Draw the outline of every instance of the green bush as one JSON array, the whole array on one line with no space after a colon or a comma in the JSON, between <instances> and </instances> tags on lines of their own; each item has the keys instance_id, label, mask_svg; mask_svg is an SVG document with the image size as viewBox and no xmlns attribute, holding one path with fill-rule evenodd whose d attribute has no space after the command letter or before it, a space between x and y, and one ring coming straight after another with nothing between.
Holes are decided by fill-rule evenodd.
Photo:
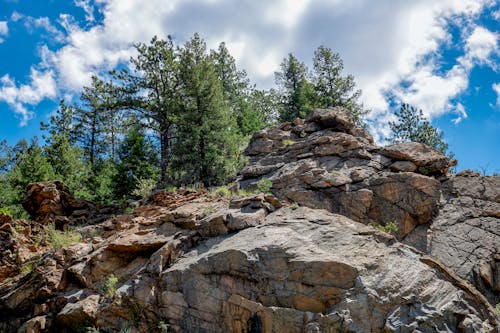
<instances>
[{"instance_id":1,"label":"green bush","mask_svg":"<svg viewBox=\"0 0 500 333\"><path fill-rule=\"evenodd\" d=\"M10 210L6 207L2 207L1 209L0 207L0 214L6 215L10 217L14 217L13 216Z\"/></svg>"},{"instance_id":2,"label":"green bush","mask_svg":"<svg viewBox=\"0 0 500 333\"><path fill-rule=\"evenodd\" d=\"M266 177L264 177L258 181L257 184L257 190L260 192L266 193L270 193L272 191L270 191L272 187L273 184L271 180Z\"/></svg>"},{"instance_id":3,"label":"green bush","mask_svg":"<svg viewBox=\"0 0 500 333\"><path fill-rule=\"evenodd\" d=\"M296 141L288 139L286 139L282 141L285 147L291 146L297 143L296 142Z\"/></svg>"},{"instance_id":4,"label":"green bush","mask_svg":"<svg viewBox=\"0 0 500 333\"><path fill-rule=\"evenodd\" d=\"M119 281L117 277L112 274L105 279L105 280L102 286L101 290L104 295L110 298L114 297L116 293L116 287Z\"/></svg>"},{"instance_id":5,"label":"green bush","mask_svg":"<svg viewBox=\"0 0 500 333\"><path fill-rule=\"evenodd\" d=\"M143 199L146 199L152 192L156 187L157 183L158 182L154 179L136 179L136 187L132 192L132 194L139 197Z\"/></svg>"},{"instance_id":6,"label":"green bush","mask_svg":"<svg viewBox=\"0 0 500 333\"><path fill-rule=\"evenodd\" d=\"M230 196L231 192L226 187L222 186L220 187L219 187L215 190L215 194L220 195L218 196L225 197Z\"/></svg>"},{"instance_id":7,"label":"green bush","mask_svg":"<svg viewBox=\"0 0 500 333\"><path fill-rule=\"evenodd\" d=\"M38 241L44 242L55 251L57 251L63 248L70 246L72 244L77 243L81 240L81 236L78 232L70 229L63 231L56 230L54 224L49 224L46 230L39 235Z\"/></svg>"},{"instance_id":8,"label":"green bush","mask_svg":"<svg viewBox=\"0 0 500 333\"><path fill-rule=\"evenodd\" d=\"M393 235L397 233L399 229L399 227L397 223L393 221L391 221L383 225L373 225L372 223L372 226L381 231L388 233L393 234Z\"/></svg>"}]
</instances>

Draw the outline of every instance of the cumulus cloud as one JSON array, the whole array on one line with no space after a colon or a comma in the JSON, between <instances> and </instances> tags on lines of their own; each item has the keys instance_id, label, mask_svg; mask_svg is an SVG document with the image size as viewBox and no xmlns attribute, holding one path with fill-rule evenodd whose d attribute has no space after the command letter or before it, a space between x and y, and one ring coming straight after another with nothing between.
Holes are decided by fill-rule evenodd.
<instances>
[{"instance_id":1,"label":"cumulus cloud","mask_svg":"<svg viewBox=\"0 0 500 333\"><path fill-rule=\"evenodd\" d=\"M36 105L46 98L55 98L57 93L56 82L54 78L54 72L49 70L44 72L31 68L30 78L30 82L26 84L17 85L15 81L7 74L0 78L0 100L8 104L21 118L21 126L26 125L28 120L32 118L34 114L26 107Z\"/></svg>"},{"instance_id":2,"label":"cumulus cloud","mask_svg":"<svg viewBox=\"0 0 500 333\"><path fill-rule=\"evenodd\" d=\"M500 82L492 85L492 87L494 91L497 95L496 104L497 107L500 108Z\"/></svg>"},{"instance_id":3,"label":"cumulus cloud","mask_svg":"<svg viewBox=\"0 0 500 333\"><path fill-rule=\"evenodd\" d=\"M498 35L474 23L485 7L493 5L495 0L442 0L438 2L431 0L404 1L382 0L375 2L367 0L279 0L270 2L250 0L233 1L227 0L166 1L162 0L134 1L108 0L74 0L75 4L86 12L88 24L83 28L69 15L61 15L59 21L65 30L65 45L59 49L41 48L42 65L51 68L61 90L78 92L82 86L88 84L92 74L105 72L120 63L126 63L134 53L133 42L148 42L154 34L162 37L171 34L178 43L182 43L198 31L214 49L223 40L240 66L248 71L250 77L261 88L272 87L274 80L274 74L283 58L290 50L311 67L313 50L320 45L324 45L339 53L344 60L346 72L354 75L363 91L363 103L372 110L372 119L385 120L375 126L380 138L388 131L383 123L391 118L388 94L395 99L414 104L423 109L427 116L435 116L454 111L461 120L467 116L465 110L451 101L468 87L468 77L472 68L478 64L493 65L489 58L498 48ZM457 47L464 55L446 71L439 71L440 62L439 51L442 46ZM461 45L453 45L450 23L460 21L465 42ZM93 7L97 7L103 19L96 23Z\"/></svg>"},{"instance_id":4,"label":"cumulus cloud","mask_svg":"<svg viewBox=\"0 0 500 333\"><path fill-rule=\"evenodd\" d=\"M24 25L28 32L32 34L37 31L42 30L46 32L48 37L60 43L65 42L65 36L63 32L56 28L52 23L48 17L37 17L27 16L17 12L13 12L10 19L14 22L23 21Z\"/></svg>"},{"instance_id":5,"label":"cumulus cloud","mask_svg":"<svg viewBox=\"0 0 500 333\"><path fill-rule=\"evenodd\" d=\"M94 7L90 4L91 2L91 0L75 0L74 3L76 6L84 10L84 11L86 15L85 17L87 21L92 22L96 21L95 20L94 13Z\"/></svg>"},{"instance_id":6,"label":"cumulus cloud","mask_svg":"<svg viewBox=\"0 0 500 333\"><path fill-rule=\"evenodd\" d=\"M0 43L1 43L5 40L2 38L8 35L9 28L8 30L8 25L6 21L0 21Z\"/></svg>"}]
</instances>

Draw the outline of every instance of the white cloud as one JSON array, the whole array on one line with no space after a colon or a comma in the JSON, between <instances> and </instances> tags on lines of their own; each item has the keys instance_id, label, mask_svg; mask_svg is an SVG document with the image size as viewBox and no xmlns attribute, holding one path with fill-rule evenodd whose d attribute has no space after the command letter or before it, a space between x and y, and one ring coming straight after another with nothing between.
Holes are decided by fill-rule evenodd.
<instances>
[{"instance_id":1,"label":"white cloud","mask_svg":"<svg viewBox=\"0 0 500 333\"><path fill-rule=\"evenodd\" d=\"M496 104L497 107L500 108L500 82L492 85L493 90L494 90L497 95Z\"/></svg>"},{"instance_id":2,"label":"white cloud","mask_svg":"<svg viewBox=\"0 0 500 333\"><path fill-rule=\"evenodd\" d=\"M29 84L25 84L17 85L15 81L7 74L0 78L0 100L10 105L16 113L20 114L22 126L26 125L28 120L32 118L33 113L27 109L27 104L32 106L36 105L46 98L55 98L57 94L56 81L55 81L53 71L48 71L42 72L35 69L31 68Z\"/></svg>"},{"instance_id":3,"label":"white cloud","mask_svg":"<svg viewBox=\"0 0 500 333\"><path fill-rule=\"evenodd\" d=\"M63 32L58 29L53 25L48 17L40 17L36 18L31 16L27 16L17 12L14 12L11 16L11 20L14 22L23 21L24 25L28 32L32 34L39 30L42 30L48 33L48 37L51 39L61 43L65 41L65 36Z\"/></svg>"},{"instance_id":4,"label":"white cloud","mask_svg":"<svg viewBox=\"0 0 500 333\"><path fill-rule=\"evenodd\" d=\"M465 47L466 55L459 60L465 68L471 69L476 64L487 64L491 66L493 65L490 61L491 54L498 51L498 43L499 35L484 28L479 26L476 26L471 34L467 38Z\"/></svg>"},{"instance_id":5,"label":"white cloud","mask_svg":"<svg viewBox=\"0 0 500 333\"><path fill-rule=\"evenodd\" d=\"M457 119L456 117L453 121L454 124L457 124L468 117L468 115L465 110L465 108L462 103L457 103L455 112L457 115Z\"/></svg>"},{"instance_id":6,"label":"white cloud","mask_svg":"<svg viewBox=\"0 0 500 333\"><path fill-rule=\"evenodd\" d=\"M90 22L94 22L95 21L94 12L94 7L90 4L91 0L74 0L74 4L84 10L84 11L86 15L86 20Z\"/></svg>"},{"instance_id":7,"label":"white cloud","mask_svg":"<svg viewBox=\"0 0 500 333\"><path fill-rule=\"evenodd\" d=\"M353 74L363 91L364 105L373 110L372 119L389 119L391 115L386 94L391 91L396 99L417 105L429 116L435 116L448 112L456 112L460 119L465 119L467 113L449 101L468 88L468 77L471 69L478 64L492 65L489 59L497 46L498 35L473 23L485 7L494 4L495 0L414 0L380 0L376 2L367 0L292 0L266 1L244 0L239 1L219 0L166 1L162 0L134 1L112 0L73 0L87 15L87 25L81 28L70 15L61 15L58 22L65 30L65 46L52 51L47 47L39 48L43 67L52 69L61 90L78 92L84 84L88 84L92 74L105 72L120 63L127 62L134 53L133 42L148 42L154 34L164 38L169 33L181 44L195 32L199 32L213 49L223 40L241 67L247 70L251 79L262 89L272 85L281 60L291 51L310 66L314 49L322 44L339 53L345 61L346 73ZM441 60L438 53L442 45L462 48L464 55L446 71L438 71ZM448 27L450 21L459 22L463 29L465 45L454 45ZM94 22L92 2L103 16L103 22ZM376 128L381 137L387 130L382 121ZM407 84L406 89L400 84L403 79Z\"/></svg>"},{"instance_id":8,"label":"white cloud","mask_svg":"<svg viewBox=\"0 0 500 333\"><path fill-rule=\"evenodd\" d=\"M9 28L8 30L8 25L6 21L0 21L0 43L1 43L5 40L2 38L8 35Z\"/></svg>"}]
</instances>

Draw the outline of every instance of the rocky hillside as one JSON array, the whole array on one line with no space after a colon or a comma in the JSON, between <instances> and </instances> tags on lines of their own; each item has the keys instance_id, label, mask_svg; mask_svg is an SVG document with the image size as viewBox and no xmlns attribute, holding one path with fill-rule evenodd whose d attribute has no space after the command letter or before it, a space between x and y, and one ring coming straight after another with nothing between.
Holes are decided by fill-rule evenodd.
<instances>
[{"instance_id":1,"label":"rocky hillside","mask_svg":"<svg viewBox=\"0 0 500 333\"><path fill-rule=\"evenodd\" d=\"M455 163L435 150L414 143L377 147L367 132L357 127L342 109L316 110L309 119L282 124L255 134L246 151L250 161L241 174L239 184L246 191L245 195L220 196L201 190L157 193L127 214L120 214L112 207L101 207L73 199L61 183L38 183L31 186L24 205L33 217L33 221L19 221L0 215L0 332L364 332L499 332L499 322L494 305L500 302L500 177L480 177L470 171L451 177L447 170ZM263 182L268 182L273 194L249 193ZM67 232L61 233L48 226L50 222Z\"/></svg>"}]
</instances>

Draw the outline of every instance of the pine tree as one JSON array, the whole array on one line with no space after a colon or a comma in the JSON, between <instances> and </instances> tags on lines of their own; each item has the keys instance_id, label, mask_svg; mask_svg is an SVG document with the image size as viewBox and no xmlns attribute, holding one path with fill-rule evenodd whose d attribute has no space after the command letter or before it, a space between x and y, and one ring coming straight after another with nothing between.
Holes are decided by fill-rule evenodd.
<instances>
[{"instance_id":1,"label":"pine tree","mask_svg":"<svg viewBox=\"0 0 500 333\"><path fill-rule=\"evenodd\" d=\"M89 195L86 187L90 170L87 165L83 160L83 152L76 144L77 138L73 129L74 125L73 123L74 109L66 105L64 101L60 101L60 105L55 114L51 116L49 123L41 123L41 130L48 132L42 136L46 142L44 149L44 155L54 171L54 178L64 182L77 197L88 197Z\"/></svg>"},{"instance_id":2,"label":"pine tree","mask_svg":"<svg viewBox=\"0 0 500 333\"><path fill-rule=\"evenodd\" d=\"M92 168L97 160L107 152L105 133L106 111L107 107L104 101L105 89L106 87L104 82L96 76L92 76L92 82L90 86L84 88L80 98L84 106L75 109L75 125L74 130L77 136L79 142L84 150L84 154Z\"/></svg>"},{"instance_id":3,"label":"pine tree","mask_svg":"<svg viewBox=\"0 0 500 333\"><path fill-rule=\"evenodd\" d=\"M117 198L121 198L125 196L130 195L136 186L137 180L146 179L157 179L159 175L159 171L157 167L158 161L156 154L151 141L146 136L142 127L136 125L131 127L126 134L117 151L118 161L116 165L116 172L113 178L113 185L114 193Z\"/></svg>"},{"instance_id":4,"label":"pine tree","mask_svg":"<svg viewBox=\"0 0 500 333\"><path fill-rule=\"evenodd\" d=\"M121 83L120 89L124 92L120 102L121 107L135 111L138 115L135 119L139 120L142 126L156 132L159 138L160 148L160 161L161 177L160 182L164 187L168 182L168 169L170 164L172 140L174 129L174 118L179 106L179 102L182 96L179 92L179 80L178 55L176 47L170 35L165 41L154 36L149 44L136 44L138 55L131 59L134 69L134 73L124 70L114 77Z\"/></svg>"},{"instance_id":5,"label":"pine tree","mask_svg":"<svg viewBox=\"0 0 500 333\"><path fill-rule=\"evenodd\" d=\"M422 110L408 104L402 104L401 108L395 112L397 118L397 122L388 122L392 132L392 137L388 140L393 143L410 142L416 142L423 143L445 154L448 149L448 145L443 140L443 133L431 125L429 121L424 116ZM450 158L454 157L452 152L449 153Z\"/></svg>"},{"instance_id":6,"label":"pine tree","mask_svg":"<svg viewBox=\"0 0 500 333\"><path fill-rule=\"evenodd\" d=\"M312 74L314 89L316 96L315 106L325 108L338 106L342 106L350 110L356 121L361 122L361 117L367 113L358 101L361 94L361 90L355 90L355 84L353 75L342 76L342 72L344 68L343 62L338 53L333 53L332 50L321 45L315 52L313 62L314 69Z\"/></svg>"},{"instance_id":7,"label":"pine tree","mask_svg":"<svg viewBox=\"0 0 500 333\"><path fill-rule=\"evenodd\" d=\"M280 66L282 71L275 73L275 81L279 88L282 95L283 112L280 115L280 121L291 121L298 117L305 118L312 109L313 96L313 88L311 84L307 79L307 74L308 70L304 63L300 62L292 53L289 53L288 57L283 60Z\"/></svg>"},{"instance_id":8,"label":"pine tree","mask_svg":"<svg viewBox=\"0 0 500 333\"><path fill-rule=\"evenodd\" d=\"M205 42L196 33L193 38L184 45L180 52L180 74L181 86L184 97L178 115L177 134L175 148L175 168L174 172L179 180L191 183L201 182L206 186L221 183L228 177L236 173L240 140L237 133L237 127L224 100L221 82L218 77L213 57L208 55Z\"/></svg>"},{"instance_id":9,"label":"pine tree","mask_svg":"<svg viewBox=\"0 0 500 333\"><path fill-rule=\"evenodd\" d=\"M38 138L34 137L29 144L26 140L22 140L16 144L14 148L15 154L14 163L11 169L5 174L5 178L8 188L6 192L7 197L8 207L15 216L25 217L26 215L21 205L22 200L25 195L26 187L29 183L36 182L53 180L55 176L54 170L43 154L43 150L38 143Z\"/></svg>"}]
</instances>

